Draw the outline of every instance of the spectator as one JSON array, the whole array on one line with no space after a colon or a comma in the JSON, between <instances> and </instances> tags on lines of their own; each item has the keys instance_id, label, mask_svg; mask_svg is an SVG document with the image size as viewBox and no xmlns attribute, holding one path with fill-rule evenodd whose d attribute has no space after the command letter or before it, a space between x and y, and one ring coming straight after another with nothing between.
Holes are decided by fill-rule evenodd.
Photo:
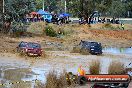
<instances>
[{"instance_id":1,"label":"spectator","mask_svg":"<svg viewBox=\"0 0 132 88\"><path fill-rule=\"evenodd\" d=\"M106 22L104 17L102 21L103 21L104 24Z\"/></svg>"},{"instance_id":2,"label":"spectator","mask_svg":"<svg viewBox=\"0 0 132 88\"><path fill-rule=\"evenodd\" d=\"M37 22L37 16L34 17L34 22Z\"/></svg>"},{"instance_id":3,"label":"spectator","mask_svg":"<svg viewBox=\"0 0 132 88\"><path fill-rule=\"evenodd\" d=\"M121 23L121 26L124 31L124 24Z\"/></svg>"},{"instance_id":4,"label":"spectator","mask_svg":"<svg viewBox=\"0 0 132 88\"><path fill-rule=\"evenodd\" d=\"M82 65L80 65L78 69L78 76L84 76L85 75L85 71L82 67Z\"/></svg>"}]
</instances>

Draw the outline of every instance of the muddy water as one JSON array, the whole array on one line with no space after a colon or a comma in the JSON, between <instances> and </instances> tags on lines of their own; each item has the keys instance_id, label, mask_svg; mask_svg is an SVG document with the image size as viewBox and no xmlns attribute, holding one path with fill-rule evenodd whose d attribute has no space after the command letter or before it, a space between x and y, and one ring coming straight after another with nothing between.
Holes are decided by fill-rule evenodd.
<instances>
[{"instance_id":1,"label":"muddy water","mask_svg":"<svg viewBox=\"0 0 132 88\"><path fill-rule=\"evenodd\" d=\"M30 79L33 77L33 73L28 69L26 68L16 69L12 68L11 70L11 68L6 70L2 68L1 69L1 73L0 71L1 77L0 78L1 84L3 84L5 85L1 87L5 88L3 87L14 88L19 88L19 87L23 88L27 88L27 86L31 88L34 84L33 85L33 81L29 80L23 80L27 78ZM21 83L18 83L19 82ZM11 84L12 83L14 84Z\"/></svg>"},{"instance_id":2,"label":"muddy water","mask_svg":"<svg viewBox=\"0 0 132 88\"><path fill-rule=\"evenodd\" d=\"M76 53L71 53L68 51L47 51L49 58L42 59L30 58L26 59L23 57L18 57L17 55L13 54L0 54L0 82L5 84L7 85L1 86L0 87L1 88L6 88L4 87L11 88L34 88L34 85L36 85L36 79L39 80L44 83L45 81L46 83L46 75L47 75L49 71L55 70L59 73L63 71L64 69L68 72L72 72L77 75L77 71L79 64L80 66L81 64L88 74L89 72L89 64L90 64L92 60L99 60L101 63L101 72L102 74L106 74L108 70L108 65L109 67L110 62L115 61L119 61L125 64L125 66L132 67L132 63L131 65L128 64L132 62L131 48L127 49L123 49L123 53L122 51L121 53L119 49L111 48L106 48L102 51L104 52L102 56L90 55L83 55ZM20 82L19 84L15 83L13 84L8 84L16 81Z\"/></svg>"},{"instance_id":3,"label":"muddy water","mask_svg":"<svg viewBox=\"0 0 132 88\"><path fill-rule=\"evenodd\" d=\"M110 47L109 48L105 48L104 47L103 52L108 52L114 54L132 54L132 47L128 48L118 48L114 47L116 48Z\"/></svg>"}]
</instances>

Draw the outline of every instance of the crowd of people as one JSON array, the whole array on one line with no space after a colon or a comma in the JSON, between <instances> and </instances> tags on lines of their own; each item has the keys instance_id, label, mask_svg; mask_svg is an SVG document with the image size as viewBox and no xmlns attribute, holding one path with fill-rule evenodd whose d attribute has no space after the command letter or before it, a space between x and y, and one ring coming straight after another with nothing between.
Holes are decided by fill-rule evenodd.
<instances>
[{"instance_id":1,"label":"crowd of people","mask_svg":"<svg viewBox=\"0 0 132 88\"><path fill-rule=\"evenodd\" d=\"M49 19L44 18L44 16L34 14L32 15L28 14L23 18L23 22L36 22L43 21L44 23L44 21L48 23L62 24L64 24L65 22L65 24L70 22L69 16L64 16L63 14L57 15L58 14L53 14L49 15L52 16L49 22Z\"/></svg>"},{"instance_id":2,"label":"crowd of people","mask_svg":"<svg viewBox=\"0 0 132 88\"><path fill-rule=\"evenodd\" d=\"M55 14L51 14L52 17L50 22L48 19L44 19L44 16L36 14L29 14L25 16L23 20L25 22L36 22L43 21L44 23L44 21L48 23L53 23L58 25L63 24L68 24L70 22L69 15L65 16L64 14L58 14L60 15ZM117 24L121 24L122 29L124 30L124 24L120 23L119 18L114 18L116 17L111 18L99 17L90 16L92 17L87 18L87 19L83 17L82 16L79 20L79 24L89 24L104 23L108 23Z\"/></svg>"},{"instance_id":3,"label":"crowd of people","mask_svg":"<svg viewBox=\"0 0 132 88\"><path fill-rule=\"evenodd\" d=\"M70 21L69 16L59 15L59 16L55 14L53 15L52 16L52 22L58 24L62 24L71 22Z\"/></svg>"},{"instance_id":4,"label":"crowd of people","mask_svg":"<svg viewBox=\"0 0 132 88\"><path fill-rule=\"evenodd\" d=\"M122 29L124 30L124 24L119 21L119 17L118 19L114 17L112 19L108 18L104 18L94 17L86 19L83 17L82 16L79 20L79 24L81 25L82 24L90 24L103 23L109 23L116 24L120 24Z\"/></svg>"},{"instance_id":5,"label":"crowd of people","mask_svg":"<svg viewBox=\"0 0 132 88\"><path fill-rule=\"evenodd\" d=\"M109 23L116 24L120 24L119 19L117 19L113 17L112 19L108 18L103 17L105 18L95 17L89 17L86 21L86 19L83 18L85 17L81 17L79 20L79 24L84 24L89 23L90 24L103 23Z\"/></svg>"},{"instance_id":6,"label":"crowd of people","mask_svg":"<svg viewBox=\"0 0 132 88\"><path fill-rule=\"evenodd\" d=\"M24 22L35 22L44 21L44 19L41 15L31 14L27 14L23 19Z\"/></svg>"}]
</instances>

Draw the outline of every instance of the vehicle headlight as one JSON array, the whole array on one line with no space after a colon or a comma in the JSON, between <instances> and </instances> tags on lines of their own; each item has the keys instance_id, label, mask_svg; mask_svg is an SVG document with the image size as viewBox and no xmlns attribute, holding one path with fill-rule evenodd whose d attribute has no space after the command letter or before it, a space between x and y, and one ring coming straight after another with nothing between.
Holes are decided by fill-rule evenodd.
<instances>
[{"instance_id":1,"label":"vehicle headlight","mask_svg":"<svg viewBox=\"0 0 132 88\"><path fill-rule=\"evenodd\" d=\"M93 50L95 49L90 49Z\"/></svg>"},{"instance_id":2,"label":"vehicle headlight","mask_svg":"<svg viewBox=\"0 0 132 88\"><path fill-rule=\"evenodd\" d=\"M28 50L29 49L26 49L26 53Z\"/></svg>"}]
</instances>

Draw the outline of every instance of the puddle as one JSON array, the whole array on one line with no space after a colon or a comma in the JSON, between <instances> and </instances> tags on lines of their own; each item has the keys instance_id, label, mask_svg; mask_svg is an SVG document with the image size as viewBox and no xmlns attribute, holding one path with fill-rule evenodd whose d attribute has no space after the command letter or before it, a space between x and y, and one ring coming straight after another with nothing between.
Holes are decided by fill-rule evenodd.
<instances>
[{"instance_id":1,"label":"puddle","mask_svg":"<svg viewBox=\"0 0 132 88\"><path fill-rule=\"evenodd\" d=\"M6 87L9 88L28 88L26 87L30 88L34 88L33 87L35 84L33 80L34 80L34 77L32 77L36 74L29 69L27 68L20 68L22 69L15 68L5 69L1 68L0 71L0 84L4 84L5 85L1 87L6 88ZM24 80L27 79L29 80Z\"/></svg>"},{"instance_id":2,"label":"puddle","mask_svg":"<svg viewBox=\"0 0 132 88\"><path fill-rule=\"evenodd\" d=\"M112 61L111 59L107 58L102 58L100 59L101 67L101 74L108 74L108 68L110 64Z\"/></svg>"},{"instance_id":3,"label":"puddle","mask_svg":"<svg viewBox=\"0 0 132 88\"><path fill-rule=\"evenodd\" d=\"M53 69L59 73L63 72L64 68L67 72L72 72L77 75L77 71L79 66L80 65L84 66L84 69L89 73L88 69L89 65L92 60L100 60L101 64L101 74L107 74L109 64L113 61L113 60L122 62L126 66L132 68L132 64L130 66L129 63L132 63L131 55L132 53L132 48L124 48L120 50L119 48L105 48L104 47L103 52L114 54L131 54L118 57L112 57L104 56L88 55L72 54L68 52L64 51L65 52L59 51L53 51L51 55L52 55L51 59L47 60L48 59L43 60L39 59L26 60L22 58L13 56L7 57L6 55L4 56L0 56L0 83L8 84L4 87L1 88L5 88L34 88L35 82L36 79L44 83L46 82L46 76L48 73L48 72L53 70ZM7 83L13 82L17 82L15 81L19 81L22 83L18 84L9 84ZM26 82L26 83L24 82L25 80ZM0 85L0 88L2 87ZM32 63L33 60L33 64ZM31 63L32 65L30 65Z\"/></svg>"},{"instance_id":4,"label":"puddle","mask_svg":"<svg viewBox=\"0 0 132 88\"><path fill-rule=\"evenodd\" d=\"M112 48L103 48L103 52L105 52L115 54L132 54L132 47L128 48L114 48L110 47Z\"/></svg>"}]
</instances>

